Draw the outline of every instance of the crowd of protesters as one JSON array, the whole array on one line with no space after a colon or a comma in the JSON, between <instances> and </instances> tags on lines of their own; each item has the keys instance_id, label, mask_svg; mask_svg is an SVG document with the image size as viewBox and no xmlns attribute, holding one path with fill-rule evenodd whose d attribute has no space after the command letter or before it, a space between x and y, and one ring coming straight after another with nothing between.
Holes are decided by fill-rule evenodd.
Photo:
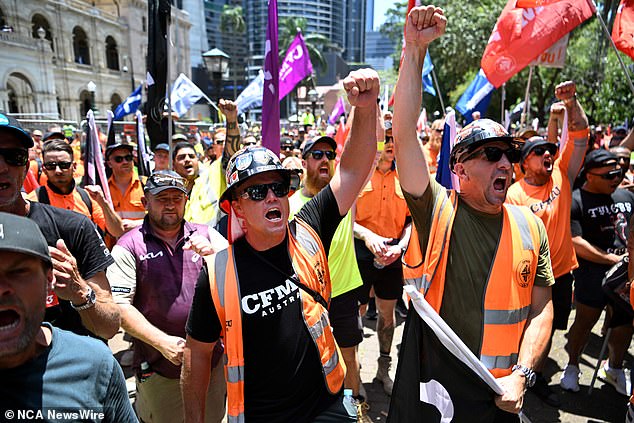
<instances>
[{"instance_id":1,"label":"crowd of protesters","mask_svg":"<svg viewBox=\"0 0 634 423\"><path fill-rule=\"evenodd\" d=\"M448 164L460 185L449 189L436 182L446 121L442 117L416 128L421 100L421 72L427 45L443 34L446 20L440 8L418 7L411 10L393 112L381 113L378 105L379 77L369 68L352 72L342 83L352 110L345 125L335 127L306 110L299 124L281 131L279 155L263 147L258 124L239 123L236 103L227 99L218 102L226 123L209 130L180 133L154 144L151 176L138 176L136 146L124 133L102 138L109 200L100 185L82 183L85 172L82 135L56 127L28 132L15 118L0 112L0 344L1 408L10 409L91 408L107 421L178 422L262 421L325 422L356 421L371 406L360 378L359 347L363 338L362 317L376 318L379 347L377 380L388 396L400 393L389 374L396 312L408 313L402 285L413 284L506 390L495 401L497 411L482 421L517 421L527 388L553 408L562 404L542 372L555 330L567 331L567 361L559 383L564 391L579 392L579 360L592 328L604 312L609 357L599 367L599 377L626 400L632 393L629 372L623 368L633 331L628 285L634 274L627 257L634 246L634 180L630 162L634 141L634 131L621 126L590 125L572 80L556 85L548 122L542 127L506 127L474 113L469 124L459 128ZM122 329L133 339L134 413L129 405L122 371L103 344ZM605 284L618 266L627 268L621 284Z\"/></svg>"}]
</instances>

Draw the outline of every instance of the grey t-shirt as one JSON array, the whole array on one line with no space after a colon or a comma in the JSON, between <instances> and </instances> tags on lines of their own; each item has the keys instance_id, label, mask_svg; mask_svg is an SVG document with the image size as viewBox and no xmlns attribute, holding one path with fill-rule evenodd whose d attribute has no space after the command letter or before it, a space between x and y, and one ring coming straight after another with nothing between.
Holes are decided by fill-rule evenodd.
<instances>
[{"instance_id":1,"label":"grey t-shirt","mask_svg":"<svg viewBox=\"0 0 634 423\"><path fill-rule=\"evenodd\" d=\"M503 213L492 215L479 212L469 206L460 198L450 240L448 263L440 315L476 356L480 355L481 345L484 326L483 300L488 277L502 231ZM424 256L427 247L435 198L439 195L445 195L445 188L432 179L428 188L420 198L416 199L404 191L405 198L418 232L422 251ZM550 286L554 284L547 236L542 221L536 218L541 242L538 262L534 286Z\"/></svg>"},{"instance_id":2,"label":"grey t-shirt","mask_svg":"<svg viewBox=\"0 0 634 423\"><path fill-rule=\"evenodd\" d=\"M45 421L79 421L125 423L138 421L129 401L124 376L121 368L106 345L102 342L86 336L81 336L44 324L53 331L51 345L33 359L15 368L0 370L0 415L5 416L8 409L13 411L15 418L19 420L18 410L31 413L26 416L37 420L39 411ZM57 412L66 414L50 414Z\"/></svg>"}]
</instances>

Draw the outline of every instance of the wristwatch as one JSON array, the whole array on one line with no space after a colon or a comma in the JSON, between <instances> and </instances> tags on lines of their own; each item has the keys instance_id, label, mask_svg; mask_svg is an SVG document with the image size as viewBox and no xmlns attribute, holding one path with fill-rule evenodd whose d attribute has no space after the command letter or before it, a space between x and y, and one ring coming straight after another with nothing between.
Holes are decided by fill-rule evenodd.
<instances>
[{"instance_id":1,"label":"wristwatch","mask_svg":"<svg viewBox=\"0 0 634 423\"><path fill-rule=\"evenodd\" d=\"M93 289L89 286L87 288L86 301L79 305L74 305L71 300L70 304L71 306L74 310L79 311L85 310L94 307L94 306L96 302L96 295Z\"/></svg>"},{"instance_id":2,"label":"wristwatch","mask_svg":"<svg viewBox=\"0 0 634 423\"><path fill-rule=\"evenodd\" d=\"M517 364L512 367L512 371L519 370L523 373L526 379L526 385L528 388L533 387L536 381L536 376L535 372L531 369L525 366L518 364Z\"/></svg>"}]
</instances>

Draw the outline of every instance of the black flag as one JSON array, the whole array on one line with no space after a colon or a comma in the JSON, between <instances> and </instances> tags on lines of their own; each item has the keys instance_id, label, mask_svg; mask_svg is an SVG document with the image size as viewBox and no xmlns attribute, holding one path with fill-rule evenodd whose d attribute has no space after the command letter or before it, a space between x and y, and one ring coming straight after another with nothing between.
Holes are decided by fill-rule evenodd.
<instances>
[{"instance_id":1,"label":"black flag","mask_svg":"<svg viewBox=\"0 0 634 423\"><path fill-rule=\"evenodd\" d=\"M171 9L170 0L148 0L148 10L149 14L148 25L147 86L148 84L147 101L145 106L146 126L152 150L157 144L167 142L168 135L167 118L163 117L166 93L168 49L167 42L167 33L169 26Z\"/></svg>"},{"instance_id":2,"label":"black flag","mask_svg":"<svg viewBox=\"0 0 634 423\"><path fill-rule=\"evenodd\" d=\"M391 423L428 422L494 422L500 416L494 402L495 394L491 387L472 369L471 365L456 357L440 340L432 328L419 315L416 309L412 306L407 318L400 350L395 382L387 422ZM519 422L518 416L502 413L508 416Z\"/></svg>"}]
</instances>

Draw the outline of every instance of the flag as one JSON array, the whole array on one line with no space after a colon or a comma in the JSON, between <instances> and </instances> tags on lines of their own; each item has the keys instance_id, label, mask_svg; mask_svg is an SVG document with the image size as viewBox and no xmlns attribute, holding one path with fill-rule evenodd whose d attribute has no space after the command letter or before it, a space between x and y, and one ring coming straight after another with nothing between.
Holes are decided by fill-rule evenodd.
<instances>
[{"instance_id":1,"label":"flag","mask_svg":"<svg viewBox=\"0 0 634 423\"><path fill-rule=\"evenodd\" d=\"M424 132L425 134L427 131L427 115L426 108L423 108L421 112L417 121L417 132L420 134Z\"/></svg>"},{"instance_id":2,"label":"flag","mask_svg":"<svg viewBox=\"0 0 634 423\"><path fill-rule=\"evenodd\" d=\"M541 7L524 9L516 6L516 0L509 0L498 19L481 60L481 67L491 84L497 88L529 64L564 35L592 16L595 8L586 0L560 0L547 7Z\"/></svg>"},{"instance_id":3,"label":"flag","mask_svg":"<svg viewBox=\"0 0 634 423\"><path fill-rule=\"evenodd\" d=\"M343 151L344 146L350 130L350 123L352 119L352 116L349 117L348 124L345 125L343 115L338 122L336 133L334 138L337 144L337 160L339 160ZM351 112L351 116L352 114L355 112Z\"/></svg>"},{"instance_id":4,"label":"flag","mask_svg":"<svg viewBox=\"0 0 634 423\"><path fill-rule=\"evenodd\" d=\"M114 115L114 120L121 120L125 116L129 114L134 113L138 109L141 104L142 100L142 83L129 95L123 103L119 104L115 110Z\"/></svg>"},{"instance_id":5,"label":"flag","mask_svg":"<svg viewBox=\"0 0 634 423\"><path fill-rule=\"evenodd\" d=\"M279 100L281 100L302 80L306 77L312 74L313 70L308 51L303 38L302 34L298 31L297 35L289 47L284 60L279 71Z\"/></svg>"},{"instance_id":6,"label":"flag","mask_svg":"<svg viewBox=\"0 0 634 423\"><path fill-rule=\"evenodd\" d=\"M614 22L612 33L612 38L617 48L621 51L626 54L634 60L634 0L621 0Z\"/></svg>"},{"instance_id":7,"label":"flag","mask_svg":"<svg viewBox=\"0 0 634 423\"><path fill-rule=\"evenodd\" d=\"M116 139L114 127L113 123L114 117L113 113L109 110L107 112L107 141L106 146L110 146L116 144Z\"/></svg>"},{"instance_id":8,"label":"flag","mask_svg":"<svg viewBox=\"0 0 634 423\"><path fill-rule=\"evenodd\" d=\"M204 96L204 94L187 76L181 73L174 83L170 97L170 105L173 111L177 113L179 117L182 117L198 100Z\"/></svg>"},{"instance_id":9,"label":"flag","mask_svg":"<svg viewBox=\"0 0 634 423\"><path fill-rule=\"evenodd\" d=\"M387 422L488 422L493 421L498 409L494 402L495 396L502 393L502 389L496 380L425 300L415 287L406 284L404 288L413 301L406 322L399 357L395 381Z\"/></svg>"},{"instance_id":10,"label":"flag","mask_svg":"<svg viewBox=\"0 0 634 423\"><path fill-rule=\"evenodd\" d=\"M149 154L147 153L145 141L145 135L142 116L141 112L137 110L136 115L136 124L137 146L138 170L139 176L150 176L150 162L151 160Z\"/></svg>"},{"instance_id":11,"label":"flag","mask_svg":"<svg viewBox=\"0 0 634 423\"><path fill-rule=\"evenodd\" d=\"M472 115L473 111L479 111L483 116L486 111L490 102L494 88L487 78L482 69L480 70L472 82L461 97L457 103L455 109L459 111L468 123L473 120Z\"/></svg>"},{"instance_id":12,"label":"flag","mask_svg":"<svg viewBox=\"0 0 634 423\"><path fill-rule=\"evenodd\" d=\"M163 117L166 95L168 49L167 38L171 12L171 0L148 0L148 32L147 65L147 79L148 83L147 102L145 107L146 121L146 127L152 147L168 139L168 129L167 124L163 122Z\"/></svg>"},{"instance_id":13,"label":"flag","mask_svg":"<svg viewBox=\"0 0 634 423\"><path fill-rule=\"evenodd\" d=\"M516 7L521 8L532 8L545 6L557 3L562 0L517 0L517 2Z\"/></svg>"},{"instance_id":14,"label":"flag","mask_svg":"<svg viewBox=\"0 0 634 423\"><path fill-rule=\"evenodd\" d=\"M264 75L261 69L256 77L240 94L236 100L239 114L243 113L253 107L257 107L262 104Z\"/></svg>"},{"instance_id":15,"label":"flag","mask_svg":"<svg viewBox=\"0 0 634 423\"><path fill-rule=\"evenodd\" d=\"M278 50L278 29L277 0L268 0L268 20L266 32L266 37L264 57L264 84L262 106L262 145L279 155L280 149L280 117L279 94L279 73Z\"/></svg>"},{"instance_id":16,"label":"flag","mask_svg":"<svg viewBox=\"0 0 634 423\"><path fill-rule=\"evenodd\" d=\"M445 117L445 121L442 142L438 160L438 167L435 177L436 181L448 189L455 189L459 190L459 179L450 169L450 163L449 159L451 150L453 146L456 136L456 128L455 111L451 110Z\"/></svg>"},{"instance_id":17,"label":"flag","mask_svg":"<svg viewBox=\"0 0 634 423\"><path fill-rule=\"evenodd\" d=\"M431 60L428 49L427 50L423 66L422 75L423 91L424 91L436 97L436 91L433 84L432 73L434 66Z\"/></svg>"},{"instance_id":18,"label":"flag","mask_svg":"<svg viewBox=\"0 0 634 423\"><path fill-rule=\"evenodd\" d=\"M336 123L338 117L345 113L345 105L343 97L339 97L339 98L334 107L328 119L328 123L332 125Z\"/></svg>"},{"instance_id":19,"label":"flag","mask_svg":"<svg viewBox=\"0 0 634 423\"><path fill-rule=\"evenodd\" d=\"M111 196L107 180L104 159L102 153L97 126L94 119L93 111L89 110L86 117L87 122L86 131L86 148L84 162L85 173L82 185L100 185L103 191L104 196L109 203L112 204Z\"/></svg>"}]
</instances>

